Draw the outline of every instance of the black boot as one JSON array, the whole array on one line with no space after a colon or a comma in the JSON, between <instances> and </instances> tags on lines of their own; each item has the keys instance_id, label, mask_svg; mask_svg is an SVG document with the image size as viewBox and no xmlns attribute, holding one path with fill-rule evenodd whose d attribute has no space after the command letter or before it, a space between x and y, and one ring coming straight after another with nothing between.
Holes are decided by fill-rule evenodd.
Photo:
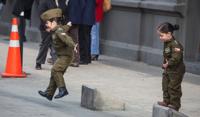
<instances>
[{"instance_id":1,"label":"black boot","mask_svg":"<svg viewBox=\"0 0 200 117\"><path fill-rule=\"evenodd\" d=\"M41 70L42 68L40 63L36 63L35 69L37 70Z\"/></svg>"},{"instance_id":2,"label":"black boot","mask_svg":"<svg viewBox=\"0 0 200 117\"><path fill-rule=\"evenodd\" d=\"M66 95L68 95L68 92L66 88L65 87L61 87L59 88L59 92L54 98L56 99L61 98Z\"/></svg>"},{"instance_id":3,"label":"black boot","mask_svg":"<svg viewBox=\"0 0 200 117\"><path fill-rule=\"evenodd\" d=\"M50 101L52 101L53 96L48 95L48 94L46 91L42 92L44 91L38 91L38 92L41 96L45 97Z\"/></svg>"},{"instance_id":4,"label":"black boot","mask_svg":"<svg viewBox=\"0 0 200 117\"><path fill-rule=\"evenodd\" d=\"M91 60L93 61L97 61L99 56L100 55L91 55Z\"/></svg>"}]
</instances>

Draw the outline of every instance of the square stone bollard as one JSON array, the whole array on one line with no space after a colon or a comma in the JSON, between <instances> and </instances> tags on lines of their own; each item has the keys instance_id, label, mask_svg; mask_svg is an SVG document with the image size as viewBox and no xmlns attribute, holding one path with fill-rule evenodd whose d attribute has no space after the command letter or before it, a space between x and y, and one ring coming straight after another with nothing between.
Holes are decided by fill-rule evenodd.
<instances>
[{"instance_id":1,"label":"square stone bollard","mask_svg":"<svg viewBox=\"0 0 200 117\"><path fill-rule=\"evenodd\" d=\"M114 97L111 96L113 95L107 95L107 94L105 95L101 93L101 91L96 88L92 87L90 87L83 85L82 87L81 102L81 106L92 110L106 111L115 110L119 110L124 111L125 109L125 103L123 103L123 102L119 100Z\"/></svg>"},{"instance_id":2,"label":"square stone bollard","mask_svg":"<svg viewBox=\"0 0 200 117\"><path fill-rule=\"evenodd\" d=\"M157 104L154 104L153 107L153 112L152 117L190 117L184 114L174 110L167 107L164 107Z\"/></svg>"}]
</instances>

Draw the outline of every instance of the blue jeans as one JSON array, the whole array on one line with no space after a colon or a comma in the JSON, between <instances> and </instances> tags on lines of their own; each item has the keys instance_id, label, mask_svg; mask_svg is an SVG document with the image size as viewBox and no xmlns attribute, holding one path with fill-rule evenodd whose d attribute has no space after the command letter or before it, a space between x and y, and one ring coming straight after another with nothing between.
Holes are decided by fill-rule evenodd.
<instances>
[{"instance_id":1,"label":"blue jeans","mask_svg":"<svg viewBox=\"0 0 200 117\"><path fill-rule=\"evenodd\" d=\"M99 36L100 31L99 33L100 28L100 24L98 21L96 24L92 26L91 35L91 55L99 55L99 43L100 39L99 41L100 38L100 34Z\"/></svg>"}]
</instances>

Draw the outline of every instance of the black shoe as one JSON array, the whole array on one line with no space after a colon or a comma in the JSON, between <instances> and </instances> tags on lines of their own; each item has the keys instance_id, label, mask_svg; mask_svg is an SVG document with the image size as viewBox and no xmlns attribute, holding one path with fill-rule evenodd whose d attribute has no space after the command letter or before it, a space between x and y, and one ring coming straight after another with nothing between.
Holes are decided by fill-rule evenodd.
<instances>
[{"instance_id":1,"label":"black shoe","mask_svg":"<svg viewBox=\"0 0 200 117\"><path fill-rule=\"evenodd\" d=\"M79 64L84 65L88 65L88 62L80 61Z\"/></svg>"},{"instance_id":2,"label":"black shoe","mask_svg":"<svg viewBox=\"0 0 200 117\"><path fill-rule=\"evenodd\" d=\"M37 63L36 64L35 69L37 70L41 70L42 69L41 64Z\"/></svg>"},{"instance_id":3,"label":"black shoe","mask_svg":"<svg viewBox=\"0 0 200 117\"><path fill-rule=\"evenodd\" d=\"M27 42L26 36L22 36L23 38L22 37L23 42Z\"/></svg>"},{"instance_id":4,"label":"black shoe","mask_svg":"<svg viewBox=\"0 0 200 117\"><path fill-rule=\"evenodd\" d=\"M93 61L97 61L99 56L100 55L91 55L91 60Z\"/></svg>"},{"instance_id":5,"label":"black shoe","mask_svg":"<svg viewBox=\"0 0 200 117\"><path fill-rule=\"evenodd\" d=\"M41 91L38 91L38 92L41 96L45 97L50 101L52 101L53 96L49 96L45 90L45 92Z\"/></svg>"},{"instance_id":6,"label":"black shoe","mask_svg":"<svg viewBox=\"0 0 200 117\"><path fill-rule=\"evenodd\" d=\"M61 87L60 89L59 87L59 92L54 98L56 99L61 98L69 94L68 93L68 92L66 88L65 87Z\"/></svg>"}]
</instances>

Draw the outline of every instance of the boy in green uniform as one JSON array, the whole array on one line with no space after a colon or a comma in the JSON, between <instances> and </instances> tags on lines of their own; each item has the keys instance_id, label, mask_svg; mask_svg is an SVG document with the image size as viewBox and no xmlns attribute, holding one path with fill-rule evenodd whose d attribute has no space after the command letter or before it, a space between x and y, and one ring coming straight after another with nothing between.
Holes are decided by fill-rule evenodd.
<instances>
[{"instance_id":1,"label":"boy in green uniform","mask_svg":"<svg viewBox=\"0 0 200 117\"><path fill-rule=\"evenodd\" d=\"M51 70L51 74L49 86L47 87L46 91L41 91L37 92L42 96L45 97L49 100L51 101L57 88L59 89L59 93L54 97L55 99L60 98L68 94L68 92L66 88L63 76L66 70L70 64L73 58L73 54L74 48L76 52L76 49L75 44L72 39L66 32L69 30L70 26L67 25L63 26L61 24L59 19L62 17L62 13L61 9L58 8L54 9L48 10L45 12L40 16L42 20L46 22L47 31L51 32L52 34L53 46L55 49L56 53L58 57L56 61Z\"/></svg>"},{"instance_id":2,"label":"boy in green uniform","mask_svg":"<svg viewBox=\"0 0 200 117\"><path fill-rule=\"evenodd\" d=\"M168 107L174 109L178 111L180 109L181 105L181 98L182 94L181 87L182 80L185 72L185 66L183 60L183 48L181 44L174 38L173 34L174 30L178 30L179 28L179 26L177 25L173 25L169 23L162 23L157 29L157 31L160 37L160 40L164 42L164 46L163 55L164 59L162 67L164 69L162 83L163 97L163 101L157 103L159 104L159 105Z\"/></svg>"}]
</instances>

